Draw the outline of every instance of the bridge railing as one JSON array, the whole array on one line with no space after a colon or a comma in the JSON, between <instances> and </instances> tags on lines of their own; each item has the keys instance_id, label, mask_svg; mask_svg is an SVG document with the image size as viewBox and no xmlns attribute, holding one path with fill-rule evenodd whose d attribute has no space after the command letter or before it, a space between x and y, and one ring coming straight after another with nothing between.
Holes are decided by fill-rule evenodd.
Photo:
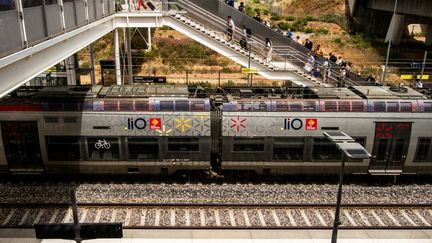
<instances>
[{"instance_id":1,"label":"bridge railing","mask_svg":"<svg viewBox=\"0 0 432 243\"><path fill-rule=\"evenodd\" d=\"M20 50L24 49L53 37L67 32L115 13L115 0L13 0L9 1L0 1L0 58Z\"/></svg>"}]
</instances>

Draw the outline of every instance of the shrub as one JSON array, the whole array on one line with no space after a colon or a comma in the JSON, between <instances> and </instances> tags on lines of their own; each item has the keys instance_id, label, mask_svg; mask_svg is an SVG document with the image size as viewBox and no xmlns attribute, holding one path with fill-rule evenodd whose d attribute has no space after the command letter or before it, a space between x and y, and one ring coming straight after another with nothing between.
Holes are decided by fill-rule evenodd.
<instances>
[{"instance_id":1,"label":"shrub","mask_svg":"<svg viewBox=\"0 0 432 243\"><path fill-rule=\"evenodd\" d=\"M336 38L333 40L335 44L336 44L340 47L346 46L345 45L345 44L342 40L341 38Z\"/></svg>"},{"instance_id":2,"label":"shrub","mask_svg":"<svg viewBox=\"0 0 432 243\"><path fill-rule=\"evenodd\" d=\"M293 16L288 16L284 19L287 21L294 21L296 18Z\"/></svg>"},{"instance_id":3,"label":"shrub","mask_svg":"<svg viewBox=\"0 0 432 243\"><path fill-rule=\"evenodd\" d=\"M232 70L231 69L227 67L223 67L221 71L223 73L232 73Z\"/></svg>"},{"instance_id":4,"label":"shrub","mask_svg":"<svg viewBox=\"0 0 432 243\"><path fill-rule=\"evenodd\" d=\"M245 10L246 15L253 17L255 13L251 6L250 5L246 5Z\"/></svg>"},{"instance_id":5,"label":"shrub","mask_svg":"<svg viewBox=\"0 0 432 243\"><path fill-rule=\"evenodd\" d=\"M313 33L314 32L313 29L307 27L303 29L303 32L308 34L309 33Z\"/></svg>"},{"instance_id":6,"label":"shrub","mask_svg":"<svg viewBox=\"0 0 432 243\"><path fill-rule=\"evenodd\" d=\"M362 34L355 34L357 35L353 35L350 39L349 42L355 46L357 48L362 49L366 49L371 47L371 45L370 41L366 40L363 36Z\"/></svg>"},{"instance_id":7,"label":"shrub","mask_svg":"<svg viewBox=\"0 0 432 243\"><path fill-rule=\"evenodd\" d=\"M253 0L253 3L258 4L260 3L260 0Z\"/></svg>"},{"instance_id":8,"label":"shrub","mask_svg":"<svg viewBox=\"0 0 432 243\"><path fill-rule=\"evenodd\" d=\"M328 30L323 28L318 28L320 29L315 30L315 33L318 35L326 35L330 32Z\"/></svg>"},{"instance_id":9,"label":"shrub","mask_svg":"<svg viewBox=\"0 0 432 243\"><path fill-rule=\"evenodd\" d=\"M338 25L342 28L347 29L348 25L346 18L342 16L336 14L330 13L328 14L322 15L319 19L320 21L337 24Z\"/></svg>"},{"instance_id":10,"label":"shrub","mask_svg":"<svg viewBox=\"0 0 432 243\"><path fill-rule=\"evenodd\" d=\"M279 22L279 27L283 30L287 30L291 28L291 26L288 22L282 21L283 22Z\"/></svg>"},{"instance_id":11,"label":"shrub","mask_svg":"<svg viewBox=\"0 0 432 243\"><path fill-rule=\"evenodd\" d=\"M282 19L282 17L277 15L272 15L270 19L270 20L274 21L278 21Z\"/></svg>"}]
</instances>

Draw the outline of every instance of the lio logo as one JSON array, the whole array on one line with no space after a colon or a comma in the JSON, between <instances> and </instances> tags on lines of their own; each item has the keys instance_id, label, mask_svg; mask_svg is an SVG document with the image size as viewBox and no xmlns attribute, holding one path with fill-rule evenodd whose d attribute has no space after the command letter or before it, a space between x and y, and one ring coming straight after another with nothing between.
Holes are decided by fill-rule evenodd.
<instances>
[{"instance_id":1,"label":"lio logo","mask_svg":"<svg viewBox=\"0 0 432 243\"><path fill-rule=\"evenodd\" d=\"M128 118L127 121L127 126L128 130L132 130L136 128L136 129L141 130L146 128L147 124L146 120L143 118L138 118L136 119L132 118Z\"/></svg>"},{"instance_id":2,"label":"lio logo","mask_svg":"<svg viewBox=\"0 0 432 243\"><path fill-rule=\"evenodd\" d=\"M285 118L284 120L284 124L283 129L285 130L289 130L291 129L296 130L300 130L303 126L303 122L299 118L295 118L291 120L290 118Z\"/></svg>"}]
</instances>

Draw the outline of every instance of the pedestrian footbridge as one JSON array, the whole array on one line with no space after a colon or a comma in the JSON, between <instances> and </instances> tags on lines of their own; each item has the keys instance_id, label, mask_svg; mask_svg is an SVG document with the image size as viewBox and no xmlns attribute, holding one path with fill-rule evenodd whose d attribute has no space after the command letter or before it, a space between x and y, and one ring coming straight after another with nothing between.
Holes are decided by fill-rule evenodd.
<instances>
[{"instance_id":1,"label":"pedestrian footbridge","mask_svg":"<svg viewBox=\"0 0 432 243\"><path fill-rule=\"evenodd\" d=\"M287 80L301 86L312 86L321 85L322 81L303 71L307 56L304 50L300 51L289 45L275 46L269 62L265 57L263 39L259 36L261 26L256 27L256 35L249 40L250 49L244 50L237 41L227 42L224 35L225 20L211 9L207 10L197 2L184 0L155 2L157 8L152 11L132 11L132 5L126 3L120 11L120 5L111 0L45 0L41 1L17 0L8 5L0 5L0 96L3 96L26 82L45 70L75 53L110 32L114 31L116 58L117 83L121 85L120 70L119 51L117 28L152 28L168 26L244 66L256 68L257 73L268 79L275 80ZM210 7L225 7L222 2L215 0L207 0ZM231 14L241 23L240 17L246 21L248 17L239 12ZM238 27L233 39L239 40L242 35ZM347 84L359 84L355 80L347 79ZM332 76L330 83L336 82Z\"/></svg>"}]
</instances>

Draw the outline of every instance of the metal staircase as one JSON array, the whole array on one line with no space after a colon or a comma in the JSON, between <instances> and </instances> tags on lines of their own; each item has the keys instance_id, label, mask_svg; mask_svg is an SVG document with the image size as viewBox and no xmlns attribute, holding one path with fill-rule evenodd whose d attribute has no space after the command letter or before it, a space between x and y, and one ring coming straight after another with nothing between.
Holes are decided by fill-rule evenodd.
<instances>
[{"instance_id":1,"label":"metal staircase","mask_svg":"<svg viewBox=\"0 0 432 243\"><path fill-rule=\"evenodd\" d=\"M189 36L240 64L248 68L248 66L257 68L257 72L264 77L273 80L288 80L300 86L312 86L323 85L321 80L314 77L310 74L306 72L301 68L285 61L276 53L272 55L272 61L268 62L266 60L263 52L264 48L264 43L254 38L249 39L250 42L248 50L241 47L238 40L239 40L242 33L236 30L233 37L233 41L227 41L224 32L225 23L217 17L218 21L217 26L212 26L210 27L204 24L196 18L191 18L191 11L172 13L171 17L185 25L199 32L214 41L223 46L225 48L215 48L206 41L201 40L192 34ZM199 11L203 14L212 19L215 16L208 16L212 14ZM233 52L227 55L222 49L229 49ZM175 29L181 32L178 26L170 26Z\"/></svg>"}]
</instances>

